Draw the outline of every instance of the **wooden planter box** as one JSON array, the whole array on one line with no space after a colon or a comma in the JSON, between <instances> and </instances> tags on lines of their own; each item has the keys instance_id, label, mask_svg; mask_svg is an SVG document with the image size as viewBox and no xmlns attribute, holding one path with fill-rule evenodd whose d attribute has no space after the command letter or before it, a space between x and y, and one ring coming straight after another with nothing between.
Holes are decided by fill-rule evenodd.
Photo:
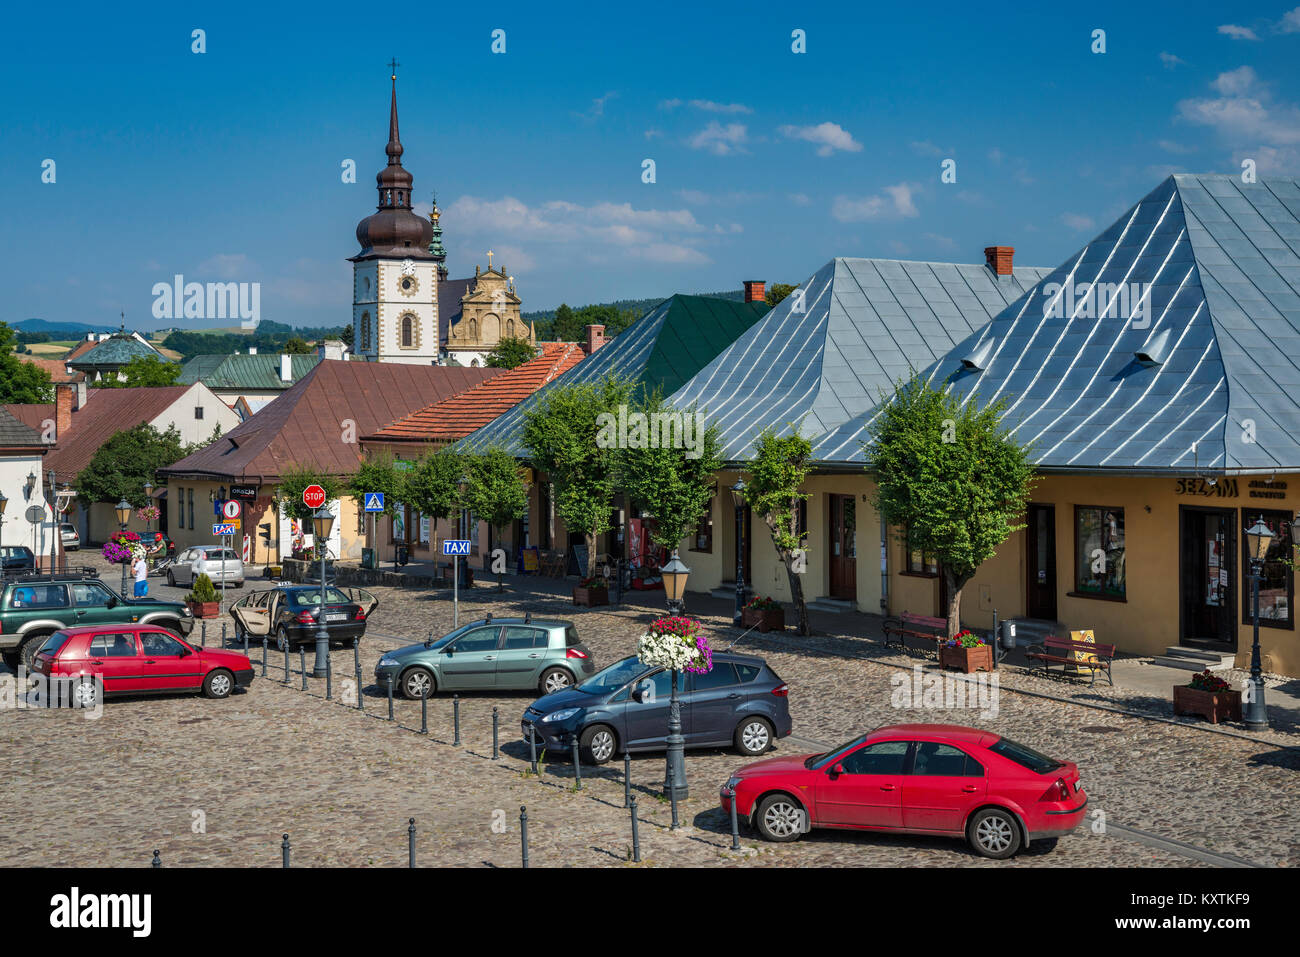
<instances>
[{"instance_id":1,"label":"wooden planter box","mask_svg":"<svg viewBox=\"0 0 1300 957\"><path fill-rule=\"evenodd\" d=\"M742 626L748 628L757 625L760 631L764 633L771 631L784 631L784 612L782 608L762 610L742 608Z\"/></svg>"},{"instance_id":2,"label":"wooden planter box","mask_svg":"<svg viewBox=\"0 0 1300 957\"><path fill-rule=\"evenodd\" d=\"M575 586L572 593L574 605L588 607L609 604L608 589L590 589Z\"/></svg>"},{"instance_id":3,"label":"wooden planter box","mask_svg":"<svg viewBox=\"0 0 1300 957\"><path fill-rule=\"evenodd\" d=\"M986 644L971 648L953 647L946 645L940 645L940 662L942 669L954 668L965 673L973 673L980 670L993 671L993 646Z\"/></svg>"},{"instance_id":4,"label":"wooden planter box","mask_svg":"<svg viewBox=\"0 0 1300 957\"><path fill-rule=\"evenodd\" d=\"M205 619L218 618L220 613L220 602L204 602L188 601L187 605L196 618Z\"/></svg>"},{"instance_id":5,"label":"wooden planter box","mask_svg":"<svg viewBox=\"0 0 1300 957\"><path fill-rule=\"evenodd\" d=\"M1173 690L1174 711L1176 715L1199 715L1216 724L1221 720L1242 721L1241 692L1234 690L1215 692L1196 689L1186 686L1175 686Z\"/></svg>"}]
</instances>

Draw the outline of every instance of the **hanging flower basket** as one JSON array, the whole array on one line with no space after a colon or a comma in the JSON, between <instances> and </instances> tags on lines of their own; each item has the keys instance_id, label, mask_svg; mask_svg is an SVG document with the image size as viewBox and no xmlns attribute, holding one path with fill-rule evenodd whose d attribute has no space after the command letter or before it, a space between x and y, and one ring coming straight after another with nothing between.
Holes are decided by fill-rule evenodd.
<instances>
[{"instance_id":1,"label":"hanging flower basket","mask_svg":"<svg viewBox=\"0 0 1300 957\"><path fill-rule=\"evenodd\" d=\"M641 636L638 642L638 658L644 664L651 667L661 667L671 670L683 670L701 674L709 672L712 666L712 650L702 631L700 622L681 616L672 616L655 620L647 632Z\"/></svg>"},{"instance_id":2,"label":"hanging flower basket","mask_svg":"<svg viewBox=\"0 0 1300 957\"><path fill-rule=\"evenodd\" d=\"M137 519L143 522L150 522L158 520L160 516L160 511L158 507L153 505L147 505L136 510L136 515Z\"/></svg>"},{"instance_id":3,"label":"hanging flower basket","mask_svg":"<svg viewBox=\"0 0 1300 957\"><path fill-rule=\"evenodd\" d=\"M137 533L120 531L111 534L101 549L102 558L113 564L130 564L136 557L144 555L144 548Z\"/></svg>"}]
</instances>

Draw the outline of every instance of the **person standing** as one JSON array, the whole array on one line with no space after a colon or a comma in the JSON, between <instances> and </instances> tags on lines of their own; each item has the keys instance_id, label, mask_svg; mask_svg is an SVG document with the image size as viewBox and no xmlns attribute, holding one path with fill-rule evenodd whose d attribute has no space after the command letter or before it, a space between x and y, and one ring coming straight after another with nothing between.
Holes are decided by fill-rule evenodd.
<instances>
[{"instance_id":1,"label":"person standing","mask_svg":"<svg viewBox=\"0 0 1300 957\"><path fill-rule=\"evenodd\" d=\"M140 598L147 596L148 586L148 567L144 556L142 552L134 557L132 568L134 576L134 597Z\"/></svg>"}]
</instances>

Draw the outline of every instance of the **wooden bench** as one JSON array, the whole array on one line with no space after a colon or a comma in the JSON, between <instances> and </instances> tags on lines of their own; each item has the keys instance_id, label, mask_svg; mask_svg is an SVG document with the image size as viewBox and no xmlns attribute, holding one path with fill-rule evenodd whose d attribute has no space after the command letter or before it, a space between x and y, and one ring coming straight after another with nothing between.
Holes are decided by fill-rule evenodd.
<instances>
[{"instance_id":1,"label":"wooden bench","mask_svg":"<svg viewBox=\"0 0 1300 957\"><path fill-rule=\"evenodd\" d=\"M1058 664L1062 666L1062 673L1069 673L1069 667L1073 666L1077 669L1088 668L1091 676L1090 684L1095 684L1097 671L1103 671L1112 687L1113 679L1111 675L1111 662L1115 653L1115 645L1080 641L1053 636L1047 637L1043 645L1032 645L1025 658L1042 663L1044 673L1048 673L1051 665Z\"/></svg>"},{"instance_id":2,"label":"wooden bench","mask_svg":"<svg viewBox=\"0 0 1300 957\"><path fill-rule=\"evenodd\" d=\"M896 639L901 649L907 651L906 640L909 636L916 639L931 642L937 648L939 643L947 638L947 619L936 617L915 615L905 611L899 617L886 619L883 626L886 648Z\"/></svg>"}]
</instances>

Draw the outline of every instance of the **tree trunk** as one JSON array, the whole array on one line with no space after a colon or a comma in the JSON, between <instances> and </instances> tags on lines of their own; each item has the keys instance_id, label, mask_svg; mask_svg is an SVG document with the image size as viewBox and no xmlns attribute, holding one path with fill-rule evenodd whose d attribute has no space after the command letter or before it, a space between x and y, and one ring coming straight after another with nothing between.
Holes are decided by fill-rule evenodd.
<instances>
[{"instance_id":1,"label":"tree trunk","mask_svg":"<svg viewBox=\"0 0 1300 957\"><path fill-rule=\"evenodd\" d=\"M596 534L589 532L584 535L587 546L587 567L585 577L590 578L595 577L596 559L595 547L596 545Z\"/></svg>"},{"instance_id":2,"label":"tree trunk","mask_svg":"<svg viewBox=\"0 0 1300 957\"><path fill-rule=\"evenodd\" d=\"M793 570L793 554L781 556L786 567L792 598L797 618L796 634L803 636L811 634L806 601L803 593L801 575Z\"/></svg>"},{"instance_id":3,"label":"tree trunk","mask_svg":"<svg viewBox=\"0 0 1300 957\"><path fill-rule=\"evenodd\" d=\"M501 543L502 535L502 531L500 526L496 526L497 547L505 551ZM498 590L499 592L503 591L502 573L498 573Z\"/></svg>"},{"instance_id":4,"label":"tree trunk","mask_svg":"<svg viewBox=\"0 0 1300 957\"><path fill-rule=\"evenodd\" d=\"M961 576L951 571L947 566L943 566L941 572L945 577L945 581L949 598L949 605L947 611L947 636L951 638L961 631L960 613L962 592L964 586L970 579L970 575Z\"/></svg>"}]
</instances>

